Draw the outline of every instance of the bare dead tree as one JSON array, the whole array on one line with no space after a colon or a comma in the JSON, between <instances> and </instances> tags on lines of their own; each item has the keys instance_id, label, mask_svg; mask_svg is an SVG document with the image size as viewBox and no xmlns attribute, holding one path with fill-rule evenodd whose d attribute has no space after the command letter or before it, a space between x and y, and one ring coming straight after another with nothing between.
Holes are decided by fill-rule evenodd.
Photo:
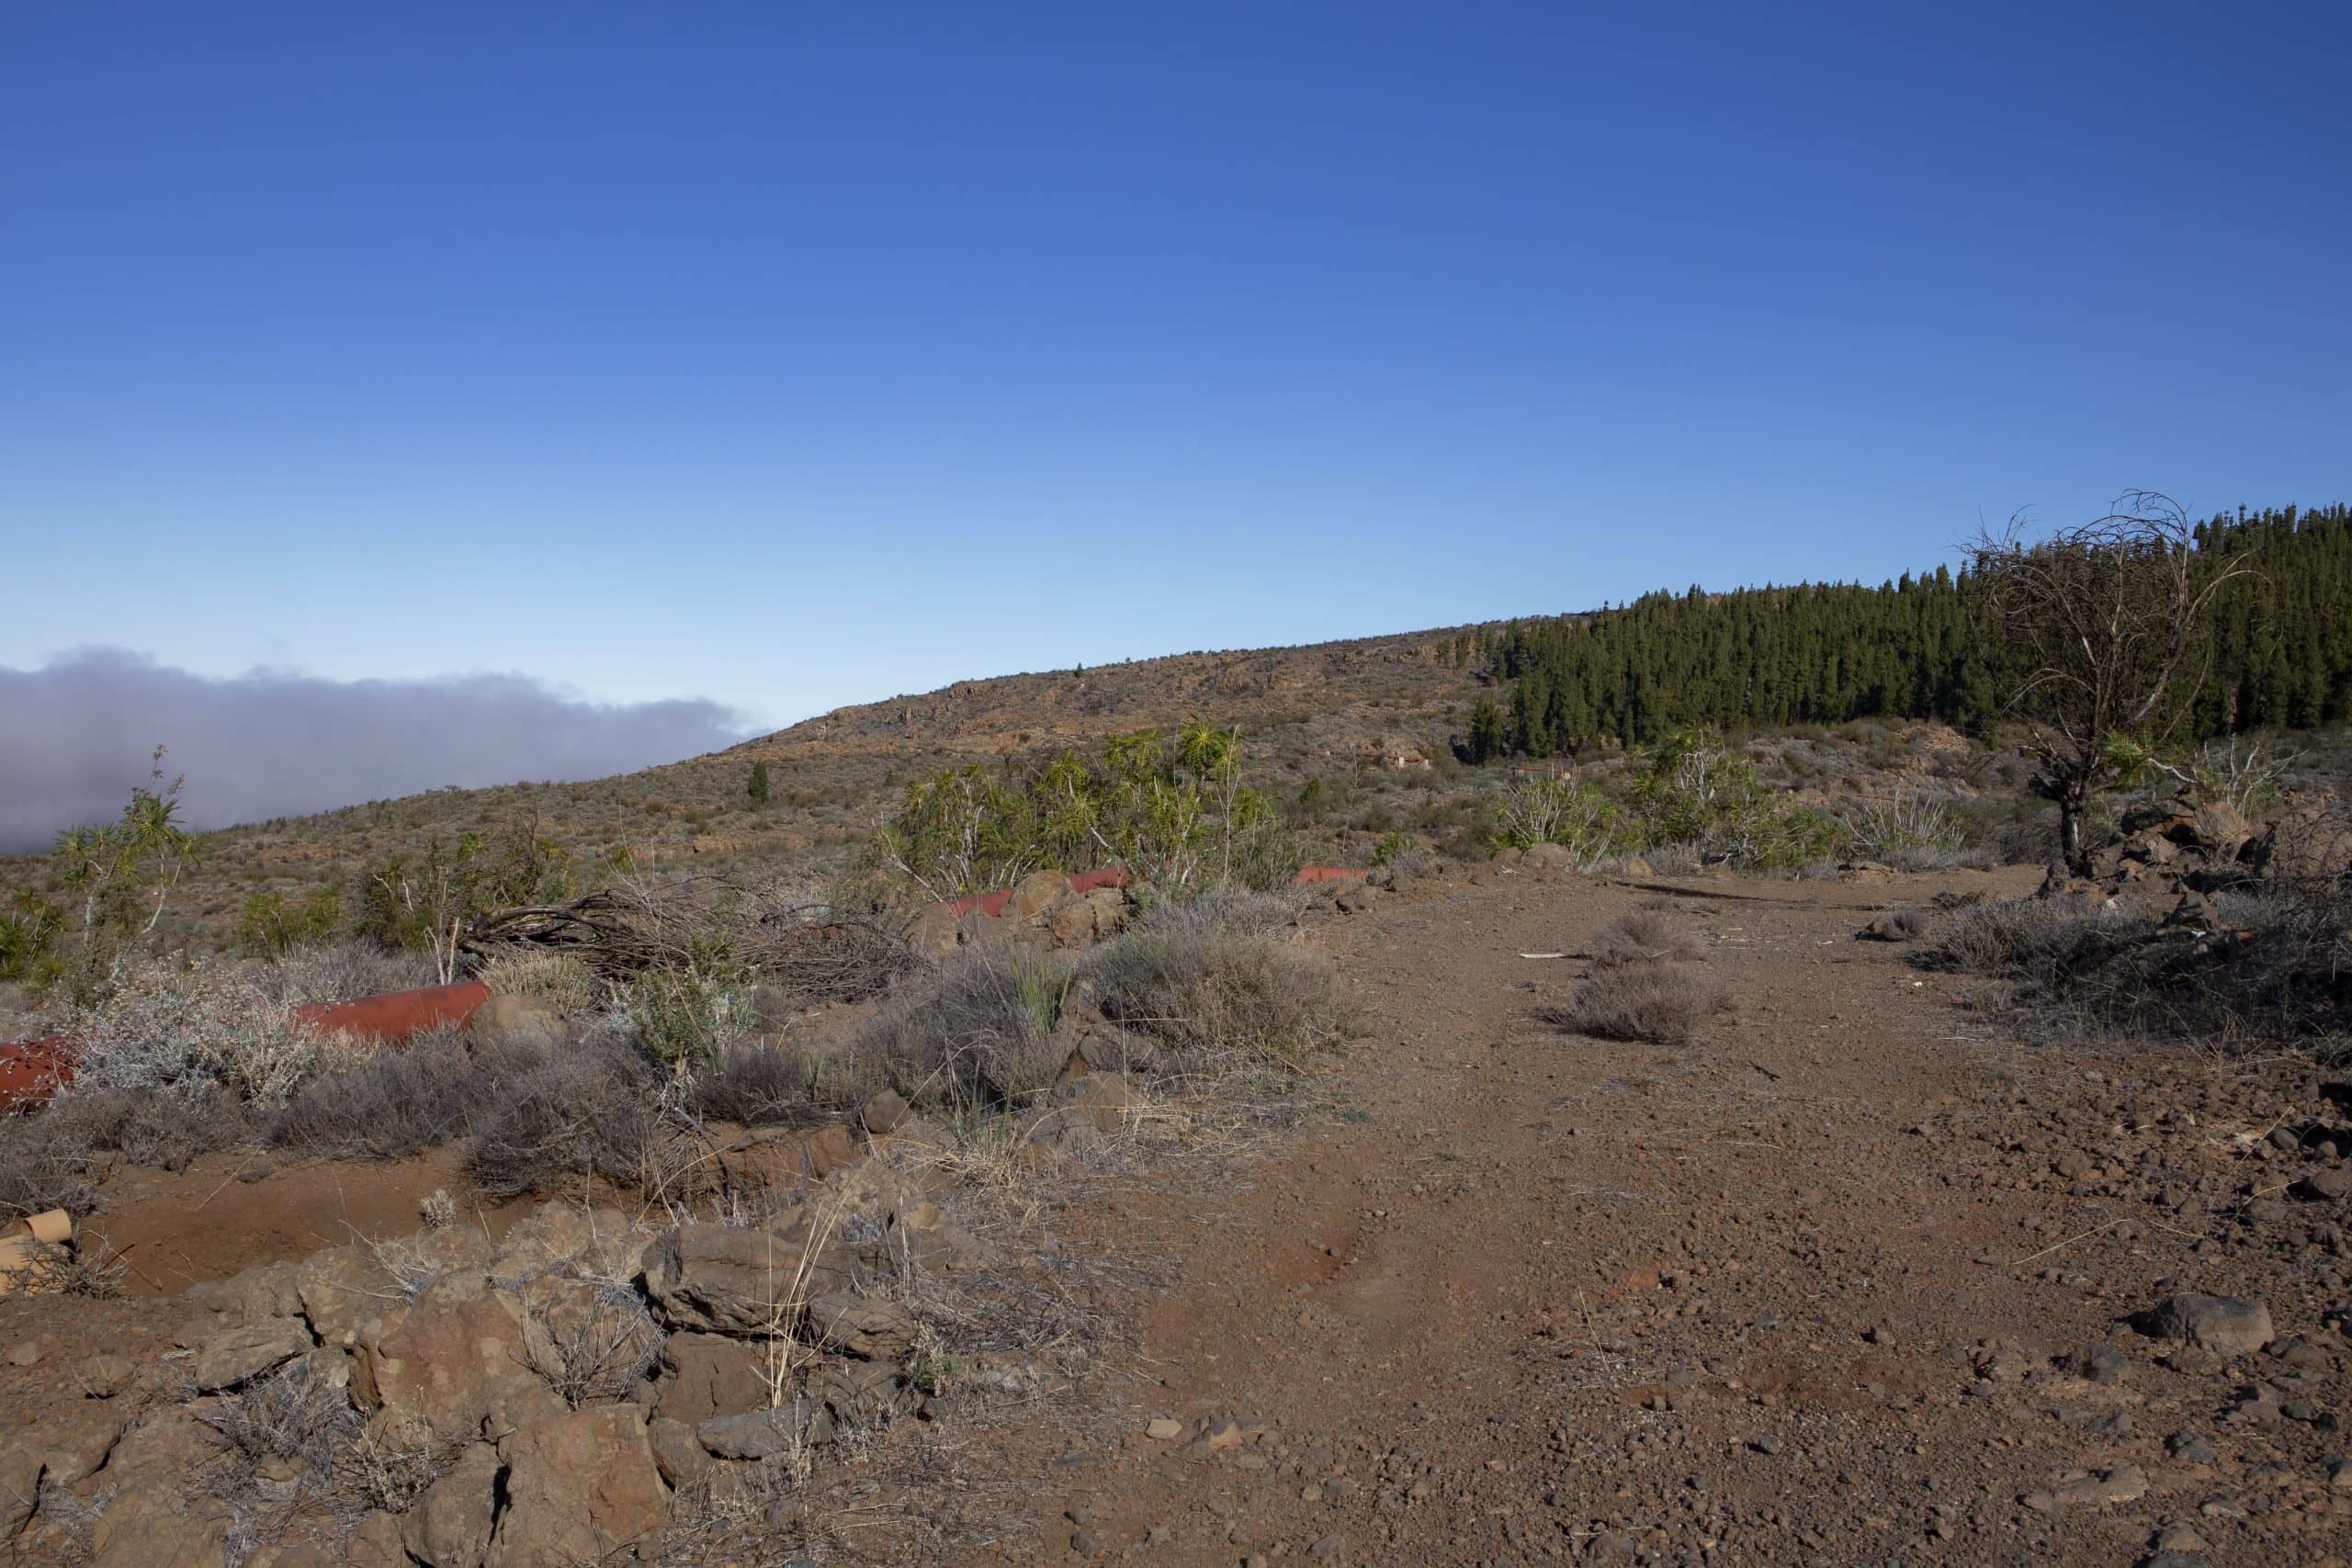
<instances>
[{"instance_id":1,"label":"bare dead tree","mask_svg":"<svg viewBox=\"0 0 2352 1568\"><path fill-rule=\"evenodd\" d=\"M1970 546L1973 570L1993 629L2020 671L2006 707L2028 725L2027 747L2040 765L2032 787L2060 807L2063 856L2075 875L2091 870L2082 821L2098 792L2112 776L2115 741L2128 739L2151 750L2171 739L2203 678L2205 614L2222 585L2247 570L2243 564L2199 558L2192 525L2177 502L2155 491L2130 491L2106 517L2034 541L2018 516L1998 532L1982 530Z\"/></svg>"},{"instance_id":2,"label":"bare dead tree","mask_svg":"<svg viewBox=\"0 0 2352 1568\"><path fill-rule=\"evenodd\" d=\"M566 904L512 908L482 916L466 931L459 948L472 967L501 953L529 949L571 955L607 980L626 980L650 970L693 968L714 942L746 969L793 995L854 1001L876 993L922 962L900 936L857 914L820 904L784 904L765 896L726 898L720 878L700 877L662 885L639 879L592 892Z\"/></svg>"}]
</instances>

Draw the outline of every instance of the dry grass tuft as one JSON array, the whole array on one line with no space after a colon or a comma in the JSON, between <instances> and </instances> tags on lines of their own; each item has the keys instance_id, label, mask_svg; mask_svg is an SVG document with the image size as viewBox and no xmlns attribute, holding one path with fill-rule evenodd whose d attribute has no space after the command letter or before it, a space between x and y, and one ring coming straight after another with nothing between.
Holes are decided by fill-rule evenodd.
<instances>
[{"instance_id":1,"label":"dry grass tuft","mask_svg":"<svg viewBox=\"0 0 2352 1568\"><path fill-rule=\"evenodd\" d=\"M492 952L477 964L473 976L497 994L533 998L548 1003L568 1018L590 1012L606 998L606 989L592 967L574 955L516 944Z\"/></svg>"},{"instance_id":2,"label":"dry grass tuft","mask_svg":"<svg viewBox=\"0 0 2352 1568\"><path fill-rule=\"evenodd\" d=\"M1639 960L1596 969L1565 1004L1543 1015L1556 1028L1598 1038L1673 1044L1687 1043L1704 1021L1728 1006L1724 988L1715 977L1690 965Z\"/></svg>"},{"instance_id":3,"label":"dry grass tuft","mask_svg":"<svg viewBox=\"0 0 2352 1568\"><path fill-rule=\"evenodd\" d=\"M1702 953L1696 940L1669 917L1649 909L1623 915L1602 931L1591 946L1591 960L1596 967L1608 968L1630 964L1695 961Z\"/></svg>"}]
</instances>

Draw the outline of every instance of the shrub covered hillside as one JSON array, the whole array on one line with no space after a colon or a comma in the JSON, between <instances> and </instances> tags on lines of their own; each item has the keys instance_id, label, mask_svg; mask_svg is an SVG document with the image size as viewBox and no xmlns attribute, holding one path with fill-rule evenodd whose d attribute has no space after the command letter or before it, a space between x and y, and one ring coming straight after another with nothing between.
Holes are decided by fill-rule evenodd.
<instances>
[{"instance_id":1,"label":"shrub covered hillside","mask_svg":"<svg viewBox=\"0 0 2352 1568\"><path fill-rule=\"evenodd\" d=\"M1943 568L1872 589L1852 584L1804 584L1720 592L1654 593L1621 608L1465 634L1454 652L1510 686L1505 699L1480 705L1467 743L1475 761L1505 752L1554 757L1600 744L1652 744L1690 725L1752 730L1878 716L1937 719L1980 732L1993 723L2015 679L1998 640L1984 633L1970 575ZM2217 516L2194 530L2200 558L2253 569L2223 587L2208 619L2201 683L2188 719L2197 736L2342 724L2352 713L2352 507Z\"/></svg>"}]
</instances>

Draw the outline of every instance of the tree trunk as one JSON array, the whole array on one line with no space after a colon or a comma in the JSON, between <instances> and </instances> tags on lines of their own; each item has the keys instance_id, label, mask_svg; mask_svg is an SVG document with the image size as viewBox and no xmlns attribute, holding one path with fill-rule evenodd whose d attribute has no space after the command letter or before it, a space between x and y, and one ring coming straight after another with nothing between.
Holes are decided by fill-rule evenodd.
<instances>
[{"instance_id":1,"label":"tree trunk","mask_svg":"<svg viewBox=\"0 0 2352 1568\"><path fill-rule=\"evenodd\" d=\"M2057 800L2061 815L2060 830L2062 855L2069 872L2076 877L2088 878L2092 875L2091 859L2084 840L2083 820L2087 806L2087 791L2070 786L2059 794Z\"/></svg>"}]
</instances>

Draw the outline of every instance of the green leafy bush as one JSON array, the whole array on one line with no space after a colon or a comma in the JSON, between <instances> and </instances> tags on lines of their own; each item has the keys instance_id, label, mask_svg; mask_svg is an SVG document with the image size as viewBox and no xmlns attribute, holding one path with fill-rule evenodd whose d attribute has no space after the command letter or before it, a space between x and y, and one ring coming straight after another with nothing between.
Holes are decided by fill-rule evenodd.
<instances>
[{"instance_id":1,"label":"green leafy bush","mask_svg":"<svg viewBox=\"0 0 2352 1568\"><path fill-rule=\"evenodd\" d=\"M752 1015L746 987L747 973L723 933L696 936L680 961L647 968L629 979L625 1006L649 1057L664 1067L716 1060L723 1044L746 1029Z\"/></svg>"},{"instance_id":2,"label":"green leafy bush","mask_svg":"<svg viewBox=\"0 0 2352 1568\"><path fill-rule=\"evenodd\" d=\"M95 1006L111 991L133 949L154 932L181 878L201 857L201 841L177 822L180 778L165 779L162 770L163 748L155 749L148 784L134 787L121 814L114 823L70 829L59 833L49 857L51 883L66 896L66 903L55 902L28 888L17 892L0 920L0 979L24 982L39 995L61 988L75 1007Z\"/></svg>"},{"instance_id":3,"label":"green leafy bush","mask_svg":"<svg viewBox=\"0 0 2352 1568\"><path fill-rule=\"evenodd\" d=\"M1664 742L1629 788L1629 801L1645 845L1689 846L1705 862L1761 870L1795 871L1837 854L1846 832L1837 819L1768 785L1752 759L1729 750L1708 731L1686 728Z\"/></svg>"},{"instance_id":4,"label":"green leafy bush","mask_svg":"<svg viewBox=\"0 0 2352 1568\"><path fill-rule=\"evenodd\" d=\"M1235 735L1201 722L1173 731L1146 730L1109 738L1098 752L1067 750L1024 774L993 773L975 763L944 770L907 786L898 817L875 833L869 846L873 863L938 898L1010 886L1032 871L1123 863L1154 885L1182 890L1230 882L1254 886L1272 886L1295 875L1305 856L1269 796L1241 783L1239 749Z\"/></svg>"},{"instance_id":5,"label":"green leafy bush","mask_svg":"<svg viewBox=\"0 0 2352 1568\"><path fill-rule=\"evenodd\" d=\"M368 873L361 890L356 931L388 948L431 953L444 982L456 976L458 946L471 924L486 914L519 906L557 902L577 891L578 879L570 852L559 840L540 835L535 824L495 837L481 832L463 833L452 843L435 837L420 856L394 850Z\"/></svg>"},{"instance_id":6,"label":"green leafy bush","mask_svg":"<svg viewBox=\"0 0 2352 1568\"><path fill-rule=\"evenodd\" d=\"M1587 867L1611 855L1639 847L1640 839L1623 809L1594 784L1565 775L1518 778L1496 805L1489 838L1493 847L1527 849L1540 843L1556 844L1570 851Z\"/></svg>"},{"instance_id":7,"label":"green leafy bush","mask_svg":"<svg viewBox=\"0 0 2352 1568\"><path fill-rule=\"evenodd\" d=\"M273 890L250 896L241 908L233 933L238 946L254 956L277 956L298 947L327 941L341 922L345 907L339 892L325 887L298 904Z\"/></svg>"}]
</instances>

